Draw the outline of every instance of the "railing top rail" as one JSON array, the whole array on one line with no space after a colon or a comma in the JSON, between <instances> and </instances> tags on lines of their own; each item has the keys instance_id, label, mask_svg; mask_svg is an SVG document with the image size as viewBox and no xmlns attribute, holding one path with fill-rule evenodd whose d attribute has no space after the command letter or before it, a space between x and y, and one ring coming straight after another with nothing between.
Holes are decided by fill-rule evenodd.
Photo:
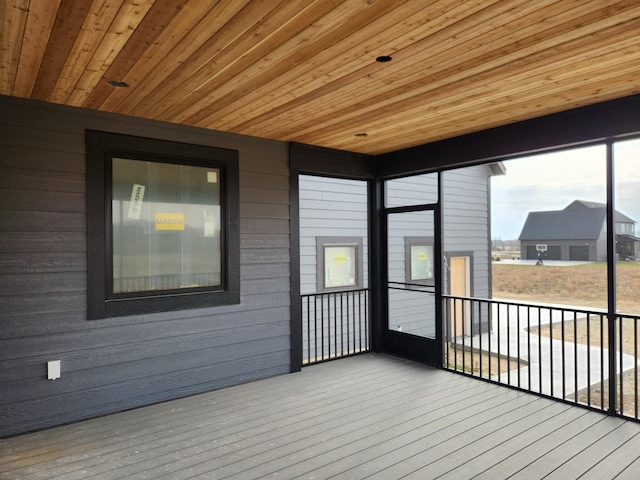
<instances>
[{"instance_id":1,"label":"railing top rail","mask_svg":"<svg viewBox=\"0 0 640 480\"><path fill-rule=\"evenodd\" d=\"M428 285L417 283L411 283L390 281L386 283L389 289L414 291L435 294L435 287L432 285Z\"/></svg>"},{"instance_id":2,"label":"railing top rail","mask_svg":"<svg viewBox=\"0 0 640 480\"><path fill-rule=\"evenodd\" d=\"M616 311L616 318L621 319L627 319L640 320L640 314L630 314L618 311L617 313Z\"/></svg>"},{"instance_id":3,"label":"railing top rail","mask_svg":"<svg viewBox=\"0 0 640 480\"><path fill-rule=\"evenodd\" d=\"M447 299L462 300L488 303L502 305L522 307L532 307L565 311L569 311L593 315L606 315L608 310L592 307L585 307L536 302L520 302L503 299L491 299L476 297L468 297L443 294L442 297ZM628 315L624 315L618 314L618 316L631 317Z\"/></svg>"},{"instance_id":4,"label":"railing top rail","mask_svg":"<svg viewBox=\"0 0 640 480\"><path fill-rule=\"evenodd\" d=\"M359 288L357 289L333 290L322 292L318 292L303 294L299 295L302 297L310 297L323 296L332 295L345 294L358 293L367 292L370 290L367 288Z\"/></svg>"}]
</instances>

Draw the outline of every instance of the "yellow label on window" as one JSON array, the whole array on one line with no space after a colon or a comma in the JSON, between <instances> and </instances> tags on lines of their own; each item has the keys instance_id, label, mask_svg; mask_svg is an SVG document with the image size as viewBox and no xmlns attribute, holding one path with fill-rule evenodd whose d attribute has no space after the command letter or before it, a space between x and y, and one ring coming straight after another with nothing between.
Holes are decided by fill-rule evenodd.
<instances>
[{"instance_id":1,"label":"yellow label on window","mask_svg":"<svg viewBox=\"0 0 640 480\"><path fill-rule=\"evenodd\" d=\"M342 254L338 254L334 256L334 263L337 264L345 264L346 262L346 255Z\"/></svg>"},{"instance_id":2,"label":"yellow label on window","mask_svg":"<svg viewBox=\"0 0 640 480\"><path fill-rule=\"evenodd\" d=\"M419 259L417 260L423 261L427 260L427 256L425 252L418 252L417 258Z\"/></svg>"},{"instance_id":3,"label":"yellow label on window","mask_svg":"<svg viewBox=\"0 0 640 480\"><path fill-rule=\"evenodd\" d=\"M155 230L184 230L184 213L155 213Z\"/></svg>"}]
</instances>

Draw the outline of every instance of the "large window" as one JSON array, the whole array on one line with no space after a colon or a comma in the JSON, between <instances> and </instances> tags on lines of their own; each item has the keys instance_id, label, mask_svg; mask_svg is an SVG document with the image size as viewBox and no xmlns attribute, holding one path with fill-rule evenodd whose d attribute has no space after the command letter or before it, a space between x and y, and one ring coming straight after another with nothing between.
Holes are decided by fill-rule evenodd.
<instances>
[{"instance_id":1,"label":"large window","mask_svg":"<svg viewBox=\"0 0 640 480\"><path fill-rule=\"evenodd\" d=\"M236 303L239 301L238 258L238 185L237 152L228 150L95 132L87 132L87 170L89 237L89 297L88 318L97 318Z\"/></svg>"},{"instance_id":2,"label":"large window","mask_svg":"<svg viewBox=\"0 0 640 480\"><path fill-rule=\"evenodd\" d=\"M220 213L220 168L152 162L112 157L111 206L111 233L113 250L112 275L112 294L124 294L160 290L209 287L222 288L221 274L222 268L221 257L222 251Z\"/></svg>"}]
</instances>

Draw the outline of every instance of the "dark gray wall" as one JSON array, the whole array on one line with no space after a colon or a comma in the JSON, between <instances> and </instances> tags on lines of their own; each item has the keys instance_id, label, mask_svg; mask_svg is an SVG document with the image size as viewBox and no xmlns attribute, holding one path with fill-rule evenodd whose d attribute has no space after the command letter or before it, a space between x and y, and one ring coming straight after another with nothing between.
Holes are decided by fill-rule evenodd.
<instances>
[{"instance_id":1,"label":"dark gray wall","mask_svg":"<svg viewBox=\"0 0 640 480\"><path fill-rule=\"evenodd\" d=\"M289 190L288 144L0 96L0 436L10 435L284 373L290 371ZM241 305L228 306L88 321L86 317L86 271L85 128L239 150L240 168ZM56 381L47 380L46 361L62 360L62 377Z\"/></svg>"}]
</instances>

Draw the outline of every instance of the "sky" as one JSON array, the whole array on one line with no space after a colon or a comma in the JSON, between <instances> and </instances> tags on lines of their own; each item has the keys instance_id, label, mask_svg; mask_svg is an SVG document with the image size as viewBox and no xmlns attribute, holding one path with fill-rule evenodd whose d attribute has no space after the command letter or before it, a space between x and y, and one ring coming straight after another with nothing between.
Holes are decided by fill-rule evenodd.
<instances>
[{"instance_id":1,"label":"sky","mask_svg":"<svg viewBox=\"0 0 640 480\"><path fill-rule=\"evenodd\" d=\"M531 156L503 162L506 169L506 175L492 177L491 189L492 217L492 239L509 240L518 238L529 212L534 211L561 210L575 200L579 200L606 203L606 182L605 145L599 145L564 151ZM614 146L616 209L640 223L640 139L629 141L619 142ZM640 225L636 225L636 231L640 230Z\"/></svg>"}]
</instances>

